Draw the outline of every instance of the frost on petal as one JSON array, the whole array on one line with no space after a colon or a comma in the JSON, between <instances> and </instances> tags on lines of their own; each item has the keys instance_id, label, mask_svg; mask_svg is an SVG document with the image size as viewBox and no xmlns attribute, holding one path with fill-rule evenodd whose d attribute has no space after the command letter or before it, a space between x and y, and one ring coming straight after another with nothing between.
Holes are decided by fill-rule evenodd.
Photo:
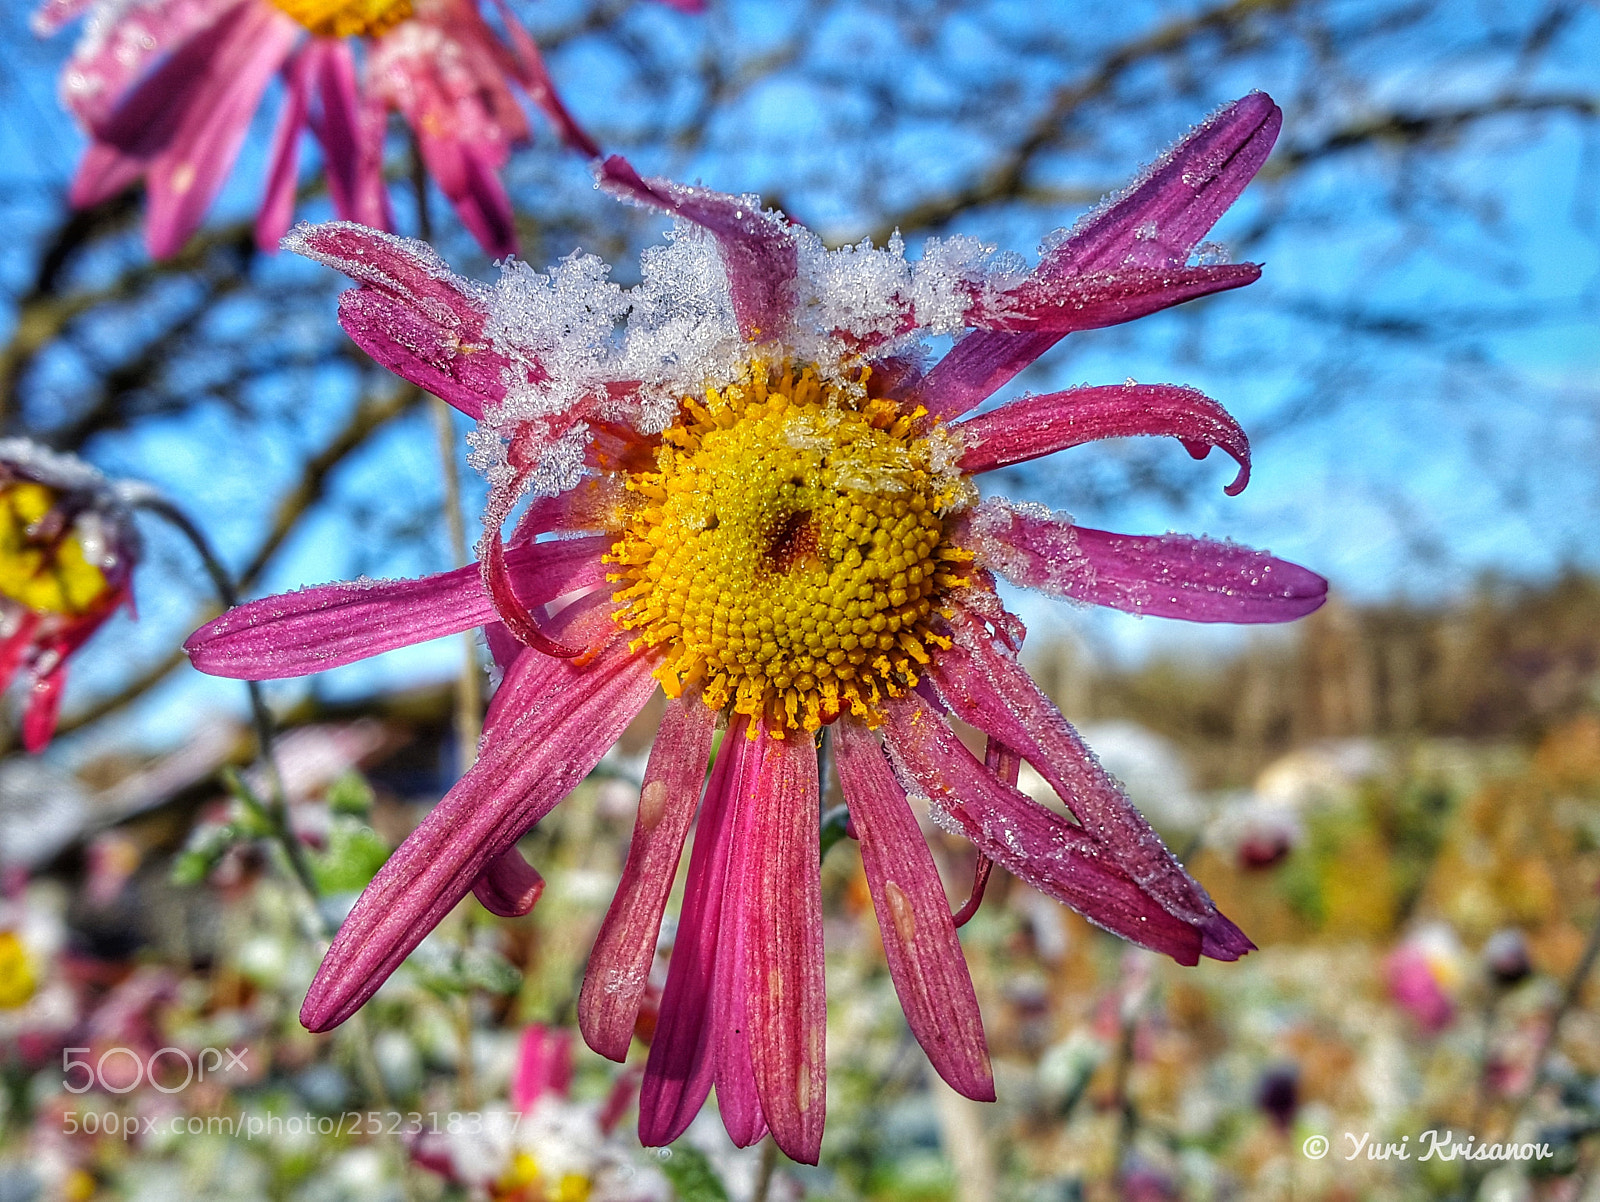
<instances>
[{"instance_id":1,"label":"frost on petal","mask_svg":"<svg viewBox=\"0 0 1600 1202\"><path fill-rule=\"evenodd\" d=\"M904 793L878 746L877 738L850 714L835 726L840 778L861 848L862 859L892 978L913 1033L941 1077L962 1095L981 1101L994 1101L994 1082L977 1000L939 874Z\"/></svg>"},{"instance_id":2,"label":"frost on petal","mask_svg":"<svg viewBox=\"0 0 1600 1202\"><path fill-rule=\"evenodd\" d=\"M1191 387L1133 384L1079 388L1017 400L951 427L967 446L958 463L963 473L982 473L1099 439L1147 435L1179 438L1194 457L1203 459L1213 446L1222 448L1240 464L1237 477L1224 491L1236 496L1248 483L1250 452L1245 433L1223 407Z\"/></svg>"},{"instance_id":3,"label":"frost on petal","mask_svg":"<svg viewBox=\"0 0 1600 1202\"><path fill-rule=\"evenodd\" d=\"M981 565L1024 587L1133 613L1201 622L1258 623L1290 621L1316 610L1326 598L1327 582L1320 576L1293 563L1233 543L1178 535L1120 535L1075 525L1069 517L993 499L960 517L951 532L952 540L975 553Z\"/></svg>"},{"instance_id":4,"label":"frost on petal","mask_svg":"<svg viewBox=\"0 0 1600 1202\"><path fill-rule=\"evenodd\" d=\"M196 631L184 646L196 668L213 675L246 679L275 679L323 671L386 651L466 630L494 621L498 614L482 585L477 564L406 582L362 580L323 586L242 604ZM518 545L507 556L516 592L529 605L540 605L573 590L602 583L605 570L599 559L610 544L605 536Z\"/></svg>"},{"instance_id":5,"label":"frost on petal","mask_svg":"<svg viewBox=\"0 0 1600 1202\"><path fill-rule=\"evenodd\" d=\"M1092 834L1040 805L981 766L924 698L914 694L890 703L886 739L897 770L908 786L928 796L934 817L945 827L971 840L979 850L1014 875L1068 905L1108 931L1188 965L1197 963L1204 950L1204 926L1219 916L1214 909L1191 922L1174 915L1121 868Z\"/></svg>"},{"instance_id":6,"label":"frost on petal","mask_svg":"<svg viewBox=\"0 0 1600 1202\"><path fill-rule=\"evenodd\" d=\"M999 647L983 624L958 604L947 619L955 643L930 665L929 678L943 701L955 715L1021 755L1038 770L1105 855L1173 916L1192 924L1204 924L1217 913L1205 891L1187 872L1049 699L1045 697L1009 650Z\"/></svg>"},{"instance_id":7,"label":"frost on petal","mask_svg":"<svg viewBox=\"0 0 1600 1202\"><path fill-rule=\"evenodd\" d=\"M1177 144L1126 189L1103 203L1071 229L1048 239L1041 260L1027 281L1015 287L1016 301L1009 304L1003 293L983 299L979 312L1047 312L1050 298L1061 296L1067 309L1080 302L1099 317L1111 316L1123 305L1128 319L1140 314L1141 306L1151 302L1156 309L1185 298L1180 294L1207 283L1230 287L1249 282L1249 267L1189 269L1190 253L1265 162L1281 126L1281 112L1267 95L1257 92L1225 106ZM1048 321L1019 334L980 329L962 341L923 379L916 394L931 414L950 419L972 408L1051 348L1073 326L1065 321Z\"/></svg>"},{"instance_id":8,"label":"frost on petal","mask_svg":"<svg viewBox=\"0 0 1600 1202\"><path fill-rule=\"evenodd\" d=\"M742 335L749 341L780 338L788 332L794 302L793 291L798 269L798 254L794 229L781 214L761 209L759 197L731 195L657 178L645 179L621 156L610 156L600 168L600 183L607 190L636 203L670 212L705 228L717 239L725 263L733 309Z\"/></svg>"},{"instance_id":9,"label":"frost on petal","mask_svg":"<svg viewBox=\"0 0 1600 1202\"><path fill-rule=\"evenodd\" d=\"M342 925L313 982L301 1012L301 1021L314 1032L340 1025L364 1003L438 922L470 891L483 872L586 776L654 692L653 659L628 652L628 639L617 632L583 665L530 654L517 659L499 692L513 696L486 730L482 756L384 865ZM606 616L589 608L572 616L573 624L591 627ZM591 638L593 629L568 631L557 621L560 633Z\"/></svg>"},{"instance_id":10,"label":"frost on petal","mask_svg":"<svg viewBox=\"0 0 1600 1202\"><path fill-rule=\"evenodd\" d=\"M1260 266L1248 263L1165 267L1129 267L1103 272L1069 276L1059 282L1035 278L1010 290L982 294L963 315L965 324L983 330L1013 333L1038 332L1056 335L1124 323L1202 296L1245 286L1260 278Z\"/></svg>"},{"instance_id":11,"label":"frost on petal","mask_svg":"<svg viewBox=\"0 0 1600 1202\"><path fill-rule=\"evenodd\" d=\"M505 395L508 380L536 369L530 363L515 371L510 360L491 346L485 327L489 317L484 288L452 273L429 245L344 221L313 226L300 226L285 239L284 247L339 270L362 286L340 297L340 321L352 339L381 364L475 418Z\"/></svg>"}]
</instances>

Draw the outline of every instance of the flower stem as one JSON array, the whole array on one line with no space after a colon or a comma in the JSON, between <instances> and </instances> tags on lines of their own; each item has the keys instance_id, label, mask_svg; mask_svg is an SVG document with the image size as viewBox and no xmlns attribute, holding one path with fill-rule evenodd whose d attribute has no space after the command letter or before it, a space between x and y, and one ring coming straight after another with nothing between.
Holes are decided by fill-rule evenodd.
<instances>
[{"instance_id":1,"label":"flower stem","mask_svg":"<svg viewBox=\"0 0 1600 1202\"><path fill-rule=\"evenodd\" d=\"M266 772L269 788L269 797L264 809L294 875L307 894L318 917L319 926L326 927L326 921L321 914L319 891L304 849L289 823L286 793L273 751L275 734L274 725L259 683L245 680L258 746L258 753ZM130 507L158 517L180 533L191 545L200 559L224 608L231 609L240 601L231 576L198 526L176 504L152 487L141 485L123 485L122 498Z\"/></svg>"}]
</instances>

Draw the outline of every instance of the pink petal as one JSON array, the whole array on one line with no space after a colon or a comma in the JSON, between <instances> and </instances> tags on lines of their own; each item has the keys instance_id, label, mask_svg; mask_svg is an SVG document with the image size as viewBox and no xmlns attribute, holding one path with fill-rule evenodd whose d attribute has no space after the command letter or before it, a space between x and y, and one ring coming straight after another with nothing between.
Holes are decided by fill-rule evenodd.
<instances>
[{"instance_id":1,"label":"pink petal","mask_svg":"<svg viewBox=\"0 0 1600 1202\"><path fill-rule=\"evenodd\" d=\"M255 226L255 239L258 248L267 253L277 252L279 242L291 224L298 176L300 133L306 122L312 78L320 57L313 42L290 59L285 69L286 93L270 154L266 188Z\"/></svg>"},{"instance_id":2,"label":"pink petal","mask_svg":"<svg viewBox=\"0 0 1600 1202\"><path fill-rule=\"evenodd\" d=\"M1096 274L1070 276L1059 282L1033 277L1018 287L994 296L980 297L963 319L977 329L1014 333L1039 332L1057 335L1125 323L1192 299L1248 285L1261 276L1259 264L1233 264L1160 267L1123 267Z\"/></svg>"},{"instance_id":3,"label":"pink petal","mask_svg":"<svg viewBox=\"0 0 1600 1202\"><path fill-rule=\"evenodd\" d=\"M1081 280L1134 269L1183 269L1192 250L1265 162L1281 125L1281 113L1265 93L1253 93L1221 109L1172 148L1123 194L1085 217L1068 238L1045 255L1024 286L1018 304L1037 309L1047 296L1081 297L1086 289ZM916 396L932 415L949 420L973 408L1052 347L1064 335L1058 331L1012 334L979 330L961 341L923 379Z\"/></svg>"},{"instance_id":4,"label":"pink petal","mask_svg":"<svg viewBox=\"0 0 1600 1202\"><path fill-rule=\"evenodd\" d=\"M321 106L310 122L324 153L326 181L335 211L340 218L383 229L389 228L385 189L381 182L381 145L374 150L367 145L353 56L348 42L343 39L314 39L311 45L316 57L316 85ZM364 194L363 174L369 158L377 158L380 177L376 195L386 202L375 207Z\"/></svg>"},{"instance_id":5,"label":"pink petal","mask_svg":"<svg viewBox=\"0 0 1600 1202\"><path fill-rule=\"evenodd\" d=\"M777 1146L798 1163L818 1163L826 1107L826 1012L820 886L818 767L812 739L793 733L776 740L763 727L755 741L759 759L753 793L748 798L753 810L748 853L750 869L741 885L746 924L750 1050L761 1107Z\"/></svg>"},{"instance_id":6,"label":"pink petal","mask_svg":"<svg viewBox=\"0 0 1600 1202\"><path fill-rule=\"evenodd\" d=\"M205 70L207 74L189 101L181 126L166 148L154 159L146 175L148 206L146 241L153 257L165 258L179 251L199 224L233 164L265 88L300 35L300 27L270 5L248 5Z\"/></svg>"},{"instance_id":7,"label":"pink petal","mask_svg":"<svg viewBox=\"0 0 1600 1202\"><path fill-rule=\"evenodd\" d=\"M363 1005L415 947L470 890L479 876L583 779L645 704L655 689L653 657L629 653L627 634L615 631L585 666L537 655L521 656L501 687L516 699L486 731L480 758L379 871L341 927L314 980L301 1011L301 1022L312 1031L325 1031L341 1023ZM597 641L610 624L605 608L572 607L582 612L557 618L556 628L573 637Z\"/></svg>"},{"instance_id":8,"label":"pink petal","mask_svg":"<svg viewBox=\"0 0 1600 1202\"><path fill-rule=\"evenodd\" d=\"M572 149L588 158L598 158L602 154L599 146L571 115L555 88L536 42L517 19L505 0L495 0L496 8L506 28L514 56L515 74L529 96L551 122L564 142Z\"/></svg>"},{"instance_id":9,"label":"pink petal","mask_svg":"<svg viewBox=\"0 0 1600 1202\"><path fill-rule=\"evenodd\" d=\"M515 370L508 359L493 349L485 332L487 307L476 284L453 275L430 246L343 221L295 230L284 243L287 248L339 270L363 286L340 296L340 321L352 339L383 366L443 399L476 420L486 405L498 403L506 394L505 373Z\"/></svg>"},{"instance_id":10,"label":"pink petal","mask_svg":"<svg viewBox=\"0 0 1600 1202\"><path fill-rule=\"evenodd\" d=\"M573 1073L572 1040L570 1031L551 1029L536 1022L525 1029L520 1043L518 1059L511 1086L511 1099L514 1110L525 1112L530 1110L537 1101L548 1094L563 1098L569 1095Z\"/></svg>"},{"instance_id":11,"label":"pink petal","mask_svg":"<svg viewBox=\"0 0 1600 1202\"><path fill-rule=\"evenodd\" d=\"M542 894L545 883L540 873L526 860L514 845L487 864L472 886L472 891L480 903L492 913L502 917L519 917L530 913Z\"/></svg>"},{"instance_id":12,"label":"pink petal","mask_svg":"<svg viewBox=\"0 0 1600 1202\"><path fill-rule=\"evenodd\" d=\"M37 37L47 37L58 32L62 27L84 14L97 0L45 0L30 18L30 27Z\"/></svg>"},{"instance_id":13,"label":"pink petal","mask_svg":"<svg viewBox=\"0 0 1600 1202\"><path fill-rule=\"evenodd\" d=\"M870 730L848 714L835 725L839 776L861 846L862 859L891 975L912 1031L937 1072L955 1091L978 1101L995 1101L994 1083L978 1004L940 877L905 796Z\"/></svg>"},{"instance_id":14,"label":"pink petal","mask_svg":"<svg viewBox=\"0 0 1600 1202\"><path fill-rule=\"evenodd\" d=\"M251 11L254 6L245 2L231 8L176 46L171 54L97 119L88 123L94 139L110 144L126 154L146 160L168 149L195 109L227 79L227 73L238 69L240 52L246 44L240 43L240 33L253 33L263 15Z\"/></svg>"},{"instance_id":15,"label":"pink petal","mask_svg":"<svg viewBox=\"0 0 1600 1202\"><path fill-rule=\"evenodd\" d=\"M463 631L497 620L497 611L482 586L478 566L472 565L415 580L331 584L242 604L203 627L184 644L196 668L208 674L243 679L274 679L323 671L396 648ZM518 545L508 557L518 593L530 604L542 604L575 589L603 583L606 570L600 559L611 543L607 535Z\"/></svg>"},{"instance_id":16,"label":"pink petal","mask_svg":"<svg viewBox=\"0 0 1600 1202\"><path fill-rule=\"evenodd\" d=\"M1093 211L1076 226L1068 239L1046 256L1036 274L1057 278L1128 266L1160 268L1182 266L1194 248L1242 192L1267 159L1281 127L1282 112L1265 93L1254 92L1220 109L1173 147L1121 195Z\"/></svg>"},{"instance_id":17,"label":"pink petal","mask_svg":"<svg viewBox=\"0 0 1600 1202\"><path fill-rule=\"evenodd\" d=\"M982 768L929 703L914 693L889 704L885 736L900 773L936 804L935 814L946 817L985 854L1024 881L1068 905L1111 932L1191 966L1199 961L1203 942L1202 926L1174 916L1116 866L1091 834L1035 802Z\"/></svg>"},{"instance_id":18,"label":"pink petal","mask_svg":"<svg viewBox=\"0 0 1600 1202\"><path fill-rule=\"evenodd\" d=\"M755 1074L749 994L752 978L749 931L760 919L753 909L760 903L749 883L752 868L750 858L758 814L757 798L761 758L753 744L743 749L737 788L739 799L723 897L712 1003L712 1029L716 1043L714 1077L719 1114L733 1144L745 1148L759 1141L768 1131Z\"/></svg>"},{"instance_id":19,"label":"pink petal","mask_svg":"<svg viewBox=\"0 0 1600 1202\"><path fill-rule=\"evenodd\" d=\"M610 156L599 170L600 187L620 197L674 214L703 227L717 239L728 276L734 314L743 336L751 341L781 337L789 327L794 304L793 287L798 271L798 251L793 229L782 215L760 209L757 198L735 196L657 178L643 179L622 156Z\"/></svg>"},{"instance_id":20,"label":"pink petal","mask_svg":"<svg viewBox=\"0 0 1600 1202\"><path fill-rule=\"evenodd\" d=\"M951 430L959 432L967 448L957 463L964 473L978 474L1100 439L1147 435L1180 438L1195 458L1204 458L1212 447L1221 447L1239 463L1238 476L1224 491L1236 496L1248 483L1250 454L1247 436L1225 409L1193 388L1168 385L1117 385L1079 388L1012 401L995 410L957 423Z\"/></svg>"},{"instance_id":21,"label":"pink petal","mask_svg":"<svg viewBox=\"0 0 1600 1202\"><path fill-rule=\"evenodd\" d=\"M670 700L653 746L645 774L634 832L621 880L591 952L578 1006L578 1023L588 1045L598 1053L620 1063L626 1057L656 949L663 912L705 778L717 716L694 696Z\"/></svg>"},{"instance_id":22,"label":"pink petal","mask_svg":"<svg viewBox=\"0 0 1600 1202\"><path fill-rule=\"evenodd\" d=\"M709 1094L716 1065L711 1010L725 882L738 809L743 757L750 753L747 717L735 714L726 731L708 783L690 859L684 895L666 983L640 1093L639 1138L648 1147L671 1143L688 1127Z\"/></svg>"},{"instance_id":23,"label":"pink petal","mask_svg":"<svg viewBox=\"0 0 1600 1202\"><path fill-rule=\"evenodd\" d=\"M69 188L69 203L75 208L86 208L97 204L123 191L142 176L148 163L143 159L127 155L106 143L92 142L86 151Z\"/></svg>"},{"instance_id":24,"label":"pink petal","mask_svg":"<svg viewBox=\"0 0 1600 1202\"><path fill-rule=\"evenodd\" d=\"M1196 926L1208 922L1217 912L1203 889L1187 873L1134 806L1011 653L1001 651L981 624L964 607L954 606L947 618L955 642L930 666L929 677L954 714L1030 761L1082 824L1085 831L1124 873L1173 915Z\"/></svg>"},{"instance_id":25,"label":"pink petal","mask_svg":"<svg viewBox=\"0 0 1600 1202\"><path fill-rule=\"evenodd\" d=\"M464 225L489 255L498 259L515 255L517 248L514 212L508 195L497 174L498 163L486 157L474 146L460 139L434 136L419 128L416 133L428 174L436 181Z\"/></svg>"},{"instance_id":26,"label":"pink petal","mask_svg":"<svg viewBox=\"0 0 1600 1202\"><path fill-rule=\"evenodd\" d=\"M984 502L952 526L951 540L975 553L980 564L1025 587L1134 613L1199 622L1260 623L1290 621L1316 610L1326 599L1327 581L1303 567L1236 544L1178 535L1153 536L1121 535L1075 525L1065 515L1039 516L1015 509L999 499Z\"/></svg>"},{"instance_id":27,"label":"pink petal","mask_svg":"<svg viewBox=\"0 0 1600 1202\"><path fill-rule=\"evenodd\" d=\"M64 662L31 683L22 724L23 743L26 750L34 754L40 753L48 746L56 729L66 676Z\"/></svg>"},{"instance_id":28,"label":"pink petal","mask_svg":"<svg viewBox=\"0 0 1600 1202\"><path fill-rule=\"evenodd\" d=\"M242 0L153 0L123 9L110 29L82 36L61 74L63 103L91 130L102 127L154 64L177 57L192 39L205 37L210 28ZM36 15L36 29L46 34L73 16L74 0L65 5L49 5Z\"/></svg>"}]
</instances>

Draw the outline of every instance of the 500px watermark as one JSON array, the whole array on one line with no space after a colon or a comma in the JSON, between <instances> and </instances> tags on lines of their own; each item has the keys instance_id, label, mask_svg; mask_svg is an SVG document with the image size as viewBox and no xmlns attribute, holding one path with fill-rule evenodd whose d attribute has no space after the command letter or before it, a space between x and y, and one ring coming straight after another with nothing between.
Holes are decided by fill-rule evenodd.
<instances>
[{"instance_id":1,"label":"500px watermark","mask_svg":"<svg viewBox=\"0 0 1600 1202\"><path fill-rule=\"evenodd\" d=\"M285 1116L275 1114L146 1116L126 1115L116 1111L70 1111L63 1115L63 1129L65 1134L107 1135L127 1140L143 1136L221 1135L254 1139L258 1137L316 1135L336 1137L390 1135L415 1136L425 1132L455 1134L500 1133L514 1135L523 1117L522 1111L440 1112L354 1111L333 1115L296 1114Z\"/></svg>"},{"instance_id":2,"label":"500px watermark","mask_svg":"<svg viewBox=\"0 0 1600 1202\"><path fill-rule=\"evenodd\" d=\"M1478 1142L1476 1136L1470 1135L1459 1141L1452 1130L1439 1131L1431 1129L1421 1133L1415 1146L1410 1144L1411 1136L1404 1136L1400 1142L1374 1143L1370 1133L1343 1133L1344 1148L1334 1149L1326 1136L1312 1135L1303 1142L1302 1150L1308 1158L1321 1160L1336 1150L1344 1160L1415 1160L1422 1162L1432 1160L1515 1161L1551 1159L1555 1154L1548 1142Z\"/></svg>"},{"instance_id":3,"label":"500px watermark","mask_svg":"<svg viewBox=\"0 0 1600 1202\"><path fill-rule=\"evenodd\" d=\"M208 1071L212 1074L249 1070L246 1060L249 1049L219 1048L207 1046L192 1057L187 1050L167 1046L145 1056L127 1047L112 1047L102 1052L96 1061L77 1057L93 1052L90 1047L70 1047L63 1050L63 1088L70 1093L82 1094L97 1086L103 1091L115 1094L127 1094L146 1081L159 1092L170 1094L180 1092L196 1080L204 1081ZM181 1066L184 1079L175 1082L176 1074Z\"/></svg>"}]
</instances>

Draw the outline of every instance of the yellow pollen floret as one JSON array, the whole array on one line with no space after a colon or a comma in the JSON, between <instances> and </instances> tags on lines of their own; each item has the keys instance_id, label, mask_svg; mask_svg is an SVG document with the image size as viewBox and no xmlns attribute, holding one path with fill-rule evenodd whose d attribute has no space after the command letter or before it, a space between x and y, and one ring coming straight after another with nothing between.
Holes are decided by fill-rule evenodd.
<instances>
[{"instance_id":1,"label":"yellow pollen floret","mask_svg":"<svg viewBox=\"0 0 1600 1202\"><path fill-rule=\"evenodd\" d=\"M812 369L771 369L757 361L742 382L682 401L677 422L663 434L654 469L630 474L626 486L638 503L609 553L619 625L638 632L634 645L660 647L666 653L656 674L671 697L695 683L707 705L766 719L772 732L819 729L847 709L876 726L883 701L913 688L930 649L949 645L932 627L943 593L966 582L954 572L969 557L944 540L944 514L967 497L970 487L963 478L935 471L929 441L916 433L919 411L908 413L892 400L868 397L864 383L820 381Z\"/></svg>"},{"instance_id":2,"label":"yellow pollen floret","mask_svg":"<svg viewBox=\"0 0 1600 1202\"><path fill-rule=\"evenodd\" d=\"M379 36L413 15L413 0L270 0L273 4L315 35L327 37Z\"/></svg>"},{"instance_id":3,"label":"yellow pollen floret","mask_svg":"<svg viewBox=\"0 0 1600 1202\"><path fill-rule=\"evenodd\" d=\"M0 593L35 611L76 616L87 612L106 595L108 584L101 569L87 560L81 542L70 532L50 540L35 538L34 529L50 514L56 499L54 491L35 482L19 482L0 488Z\"/></svg>"}]
</instances>

